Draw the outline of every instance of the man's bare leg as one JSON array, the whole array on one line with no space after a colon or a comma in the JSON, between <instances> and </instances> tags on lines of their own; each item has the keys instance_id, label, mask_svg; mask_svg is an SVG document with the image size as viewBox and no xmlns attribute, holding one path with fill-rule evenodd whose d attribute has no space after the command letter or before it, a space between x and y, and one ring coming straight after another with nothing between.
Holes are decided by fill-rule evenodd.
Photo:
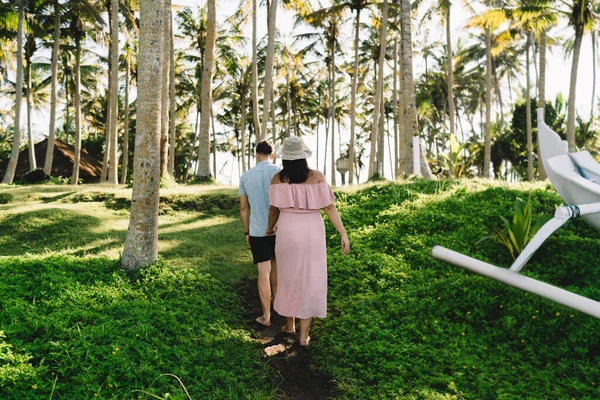
<instances>
[{"instance_id":1,"label":"man's bare leg","mask_svg":"<svg viewBox=\"0 0 600 400\"><path fill-rule=\"evenodd\" d=\"M273 257L270 262L271 262L270 282L271 286L272 298L272 302L274 302L276 294L277 294L278 282L277 265L277 261L275 256L273 256Z\"/></svg>"},{"instance_id":2,"label":"man's bare leg","mask_svg":"<svg viewBox=\"0 0 600 400\"><path fill-rule=\"evenodd\" d=\"M271 306L271 290L270 281L271 265L271 261L265 261L257 264L258 270L258 289L262 307L263 311L263 315L255 319L260 324L266 326L270 326Z\"/></svg>"}]
</instances>

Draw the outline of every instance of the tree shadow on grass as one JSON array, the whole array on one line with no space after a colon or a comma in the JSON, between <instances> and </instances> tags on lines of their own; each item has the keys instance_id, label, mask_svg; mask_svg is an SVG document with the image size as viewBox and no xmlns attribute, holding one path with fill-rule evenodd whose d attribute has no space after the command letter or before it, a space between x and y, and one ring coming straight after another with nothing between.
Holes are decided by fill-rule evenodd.
<instances>
[{"instance_id":1,"label":"tree shadow on grass","mask_svg":"<svg viewBox=\"0 0 600 400\"><path fill-rule=\"evenodd\" d=\"M101 219L96 217L58 208L50 208L13 214L1 220L0 227L0 256L12 256L27 253L37 254L49 251L53 252L71 248L77 249L118 232L95 232L102 223Z\"/></svg>"}]
</instances>

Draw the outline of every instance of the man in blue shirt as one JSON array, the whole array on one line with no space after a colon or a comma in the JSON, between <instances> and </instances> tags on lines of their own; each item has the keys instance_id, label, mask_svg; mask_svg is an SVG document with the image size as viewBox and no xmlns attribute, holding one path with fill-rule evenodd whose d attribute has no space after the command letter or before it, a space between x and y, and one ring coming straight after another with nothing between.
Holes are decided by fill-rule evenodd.
<instances>
[{"instance_id":1,"label":"man in blue shirt","mask_svg":"<svg viewBox=\"0 0 600 400\"><path fill-rule=\"evenodd\" d=\"M282 169L272 163L274 157L273 144L268 141L261 141L256 148L257 165L241 175L239 188L240 204L240 213L246 238L251 250L254 262L258 268L258 288L263 310L263 315L255 319L259 324L270 327L271 305L271 294L275 297L277 286L277 267L274 250L275 246L275 236L266 236L270 204L268 191L273 177Z\"/></svg>"}]
</instances>

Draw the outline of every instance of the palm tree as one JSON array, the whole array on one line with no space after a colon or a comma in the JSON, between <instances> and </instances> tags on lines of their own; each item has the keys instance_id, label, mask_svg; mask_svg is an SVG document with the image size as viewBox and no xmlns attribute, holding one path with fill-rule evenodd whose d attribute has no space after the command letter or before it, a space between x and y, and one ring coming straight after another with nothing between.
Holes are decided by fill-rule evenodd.
<instances>
[{"instance_id":1,"label":"palm tree","mask_svg":"<svg viewBox=\"0 0 600 400\"><path fill-rule=\"evenodd\" d=\"M266 135L269 118L269 108L271 105L272 77L273 69L273 61L275 48L276 16L278 4L278 0L271 0L270 6L268 9L268 22L267 26L268 30L268 39L265 63L264 89L263 112L261 128L257 133L257 142L262 140L265 135Z\"/></svg>"},{"instance_id":2,"label":"palm tree","mask_svg":"<svg viewBox=\"0 0 600 400\"><path fill-rule=\"evenodd\" d=\"M51 102L49 128L46 156L45 158L44 171L46 175L50 175L52 170L56 124L57 92L58 60L60 40L61 24L61 8L59 0L54 0L54 30L53 45L51 67Z\"/></svg>"},{"instance_id":3,"label":"palm tree","mask_svg":"<svg viewBox=\"0 0 600 400\"><path fill-rule=\"evenodd\" d=\"M67 12L67 17L69 21L69 36L73 38L75 49L75 91L74 95L75 103L75 124L74 161L72 179L72 184L77 185L79 177L79 165L81 149L81 60L82 50L81 43L87 33L103 26L104 22L97 8L87 0L73 0L70 4L70 8Z\"/></svg>"},{"instance_id":4,"label":"palm tree","mask_svg":"<svg viewBox=\"0 0 600 400\"><path fill-rule=\"evenodd\" d=\"M570 80L570 86L568 103L567 122L567 139L569 152L573 152L576 150L575 139L575 119L576 97L576 89L578 70L579 59L581 51L581 45L584 32L591 27L594 17L591 11L591 4L590 0L572 0L569 12L569 25L573 27L575 34Z\"/></svg>"},{"instance_id":5,"label":"palm tree","mask_svg":"<svg viewBox=\"0 0 600 400\"><path fill-rule=\"evenodd\" d=\"M21 129L20 123L21 117L22 89L23 81L23 38L24 24L25 0L17 0L18 16L17 43L16 72L15 105L14 132L11 154L2 183L12 184L17 164L20 149Z\"/></svg>"},{"instance_id":6,"label":"palm tree","mask_svg":"<svg viewBox=\"0 0 600 400\"><path fill-rule=\"evenodd\" d=\"M163 0L141 0L140 9L140 40L136 136L131 214L129 226L120 265L126 270L137 270L141 267L156 262L158 254L158 218L160 171L159 141L161 125L161 102L162 70L164 9Z\"/></svg>"},{"instance_id":7,"label":"palm tree","mask_svg":"<svg viewBox=\"0 0 600 400\"><path fill-rule=\"evenodd\" d=\"M216 38L216 0L208 0L207 24L206 39L206 49L204 56L202 75L202 110L200 126L199 139L198 166L197 164L196 177L203 180L211 177L210 166L210 140L209 140L212 104L212 78L213 72L214 50Z\"/></svg>"},{"instance_id":8,"label":"palm tree","mask_svg":"<svg viewBox=\"0 0 600 400\"><path fill-rule=\"evenodd\" d=\"M125 81L124 104L124 127L122 161L121 184L125 184L127 181L129 158L129 98L132 68L138 69L134 58L137 53L137 42L130 36L127 30L125 34L126 39L123 51L123 55L125 63Z\"/></svg>"},{"instance_id":9,"label":"palm tree","mask_svg":"<svg viewBox=\"0 0 600 400\"><path fill-rule=\"evenodd\" d=\"M171 48L171 0L164 0L164 20L163 33L164 37L163 42L163 67L162 72L163 76L162 97L161 133L161 177L168 173L168 159L169 137L169 117L170 87L169 82L170 78Z\"/></svg>"}]
</instances>

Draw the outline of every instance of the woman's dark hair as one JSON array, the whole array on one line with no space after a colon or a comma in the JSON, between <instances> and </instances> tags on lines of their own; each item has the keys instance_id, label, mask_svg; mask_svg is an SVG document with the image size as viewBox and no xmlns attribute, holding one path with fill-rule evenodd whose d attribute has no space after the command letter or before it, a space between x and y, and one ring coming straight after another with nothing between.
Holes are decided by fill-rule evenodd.
<instances>
[{"instance_id":1,"label":"woman's dark hair","mask_svg":"<svg viewBox=\"0 0 600 400\"><path fill-rule=\"evenodd\" d=\"M303 183L308 179L310 170L306 159L299 159L297 160L282 160L283 169L279 173L279 177L281 182L290 183Z\"/></svg>"}]
</instances>

